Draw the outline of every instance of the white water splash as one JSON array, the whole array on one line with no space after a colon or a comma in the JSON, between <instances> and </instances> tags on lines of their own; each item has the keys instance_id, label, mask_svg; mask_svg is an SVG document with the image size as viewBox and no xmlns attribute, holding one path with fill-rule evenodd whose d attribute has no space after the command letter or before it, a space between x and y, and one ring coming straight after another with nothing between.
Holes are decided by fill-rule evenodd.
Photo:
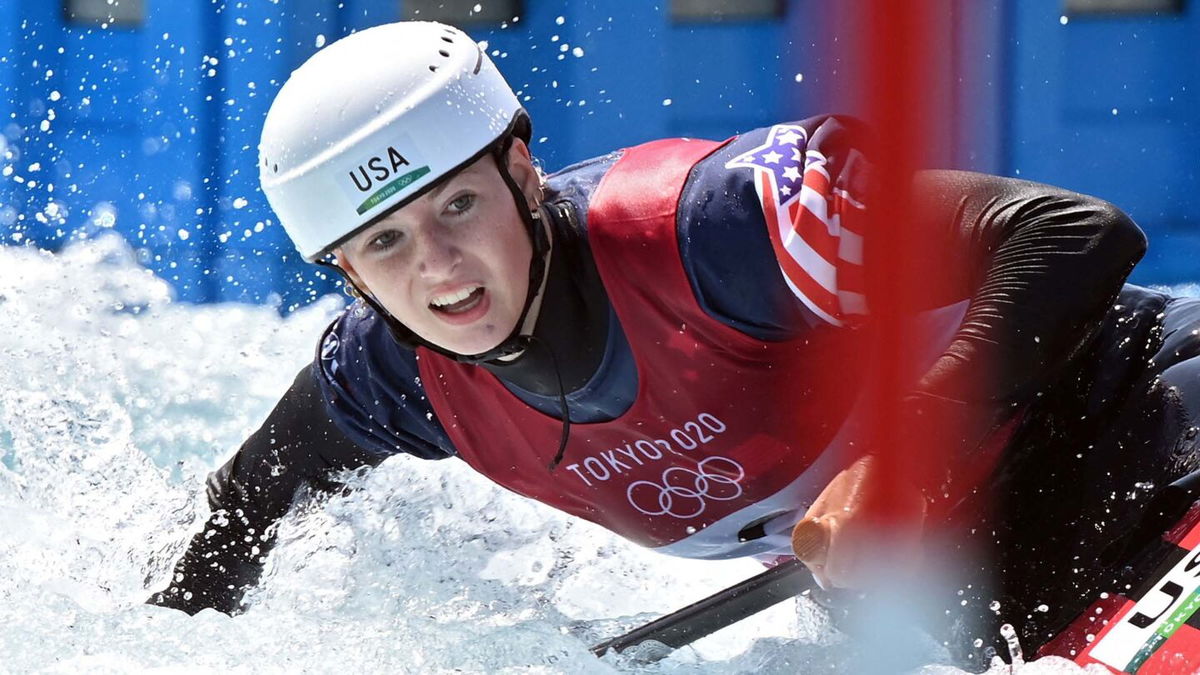
<instances>
[{"instance_id":1,"label":"white water splash","mask_svg":"<svg viewBox=\"0 0 1200 675\"><path fill-rule=\"evenodd\" d=\"M588 646L762 571L754 562L687 562L641 550L589 524L498 489L456 461L427 462L401 456L351 480L352 493L295 510L280 527L280 542L246 613L233 618L208 610L194 617L140 603L161 586L188 537L207 514L202 481L252 431L310 357L320 331L342 306L330 297L282 320L269 308L239 305L197 306L174 303L167 286L134 263L132 252L114 236L51 254L0 246L0 359L0 513L6 526L0 530L0 670L15 672L127 672L161 668L206 672L401 672L738 673L853 672L854 652L807 598L779 605L651 666L617 656L595 659ZM1064 661L1045 659L1019 669L1023 673L1079 672ZM928 673L959 672L930 665Z\"/></svg>"}]
</instances>

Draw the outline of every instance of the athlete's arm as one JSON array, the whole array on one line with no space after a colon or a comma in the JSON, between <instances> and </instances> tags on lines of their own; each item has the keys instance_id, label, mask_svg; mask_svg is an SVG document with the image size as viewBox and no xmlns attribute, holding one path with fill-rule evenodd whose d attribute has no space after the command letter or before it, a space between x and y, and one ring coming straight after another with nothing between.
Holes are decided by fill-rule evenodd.
<instances>
[{"instance_id":1,"label":"athlete's arm","mask_svg":"<svg viewBox=\"0 0 1200 675\"><path fill-rule=\"evenodd\" d=\"M207 483L207 496L212 512L202 531L194 536L176 566L169 587L149 598L149 603L181 610L191 614L210 607L229 614L237 612L244 592L258 582L264 559L274 544L274 526L291 506L298 489L306 485L321 491L337 487L330 477L340 471L378 463L382 456L364 451L350 441L331 421L314 376L312 365L304 368L267 418L227 463L209 476Z\"/></svg>"},{"instance_id":2,"label":"athlete's arm","mask_svg":"<svg viewBox=\"0 0 1200 675\"><path fill-rule=\"evenodd\" d=\"M956 400L1026 401L1055 378L1091 340L1134 265L1146 251L1145 235L1123 212L1101 199L1046 185L1013 179L959 171L929 171L919 174L913 184L918 206L917 236L929 236L931 244L915 264L945 271L942 296L927 298L931 306L959 297L971 298L967 314L952 343L923 380L917 390ZM979 377L978 365L987 363L988 388L982 392L970 382Z\"/></svg>"},{"instance_id":3,"label":"athlete's arm","mask_svg":"<svg viewBox=\"0 0 1200 675\"><path fill-rule=\"evenodd\" d=\"M1050 186L980 174L929 170L916 176L914 234L928 244L911 264L943 275L925 300L930 307L970 299L966 315L949 346L905 399L907 434L952 444L935 474L907 476L907 485L896 486L903 477L882 474L870 456L841 473L827 486L793 535L797 554L828 586L857 587L863 583L863 540L873 536L865 518L866 500L884 480L895 494L913 496L891 508L905 508L910 537L892 536L892 566L905 559L896 544L908 542L909 562L915 565L918 535L926 514L918 497L951 497L930 502L940 514L980 476L968 478L974 452L997 427L1037 397L1090 343L1128 274L1145 249L1145 237L1126 215L1105 201Z\"/></svg>"},{"instance_id":4,"label":"athlete's arm","mask_svg":"<svg viewBox=\"0 0 1200 675\"><path fill-rule=\"evenodd\" d=\"M330 477L347 469L376 464L395 454L408 454L429 460L453 456L455 451L422 392L414 352L398 345L374 313L357 302L346 309L323 334L318 356L311 365L303 369L259 430L249 437L233 458L209 477L207 494L213 513L201 533L195 535L176 567L170 587L149 599L154 604L173 607L192 613L210 606L228 614L237 611L244 591L258 582L263 560L274 543L273 525L289 510L298 490L305 486L323 491L337 487Z\"/></svg>"}]
</instances>

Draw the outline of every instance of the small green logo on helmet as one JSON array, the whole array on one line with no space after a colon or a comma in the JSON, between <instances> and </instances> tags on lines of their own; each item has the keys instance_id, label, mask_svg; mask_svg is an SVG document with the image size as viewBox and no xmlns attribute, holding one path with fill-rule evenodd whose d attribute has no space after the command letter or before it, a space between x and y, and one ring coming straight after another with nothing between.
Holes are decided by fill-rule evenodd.
<instances>
[{"instance_id":1,"label":"small green logo on helmet","mask_svg":"<svg viewBox=\"0 0 1200 675\"><path fill-rule=\"evenodd\" d=\"M426 165L398 177L383 186L359 205L356 211L360 216L410 185L431 171L430 167Z\"/></svg>"}]
</instances>

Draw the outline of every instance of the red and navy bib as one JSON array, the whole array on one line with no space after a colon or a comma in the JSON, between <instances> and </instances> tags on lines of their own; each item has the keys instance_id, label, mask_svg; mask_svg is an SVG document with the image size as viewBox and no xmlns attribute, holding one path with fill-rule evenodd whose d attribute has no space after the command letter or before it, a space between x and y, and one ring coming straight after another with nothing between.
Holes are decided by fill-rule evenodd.
<instances>
[{"instance_id":1,"label":"red and navy bib","mask_svg":"<svg viewBox=\"0 0 1200 675\"><path fill-rule=\"evenodd\" d=\"M424 349L418 351L420 372L429 400L460 455L470 466L508 489L603 526L642 545L696 557L730 557L778 550L787 537L764 537L763 524L781 516L788 527L838 466L828 465L809 481L804 477L839 434L858 388L858 366L846 330L818 327L796 339L766 343L712 319L698 304L681 260L676 223L676 209L690 169L720 144L693 140L665 140L628 149L604 177L590 203L587 218L589 240L603 283L633 352L638 375L638 393L629 410L613 421L573 425L563 461L553 472L548 467L558 446L562 422L523 403L486 369L455 362ZM765 540L747 549L748 538Z\"/></svg>"}]
</instances>

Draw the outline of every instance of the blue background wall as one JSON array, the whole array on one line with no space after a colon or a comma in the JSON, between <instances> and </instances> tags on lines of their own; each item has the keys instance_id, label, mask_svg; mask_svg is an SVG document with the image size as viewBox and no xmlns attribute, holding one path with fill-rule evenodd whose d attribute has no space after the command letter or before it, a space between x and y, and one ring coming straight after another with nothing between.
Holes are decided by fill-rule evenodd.
<instances>
[{"instance_id":1,"label":"blue background wall","mask_svg":"<svg viewBox=\"0 0 1200 675\"><path fill-rule=\"evenodd\" d=\"M141 27L72 24L55 0L0 0L0 241L55 249L72 239L112 228L134 243L147 267L172 282L181 298L191 301L234 300L277 303L285 312L333 288L322 272L298 260L257 188L256 151L258 132L270 100L289 72L320 47L352 31L402 17L399 0L171 0L147 0L146 21ZM944 89L927 93L944 112L950 144L936 163L1051 182L1105 197L1129 211L1151 234L1153 252L1134 277L1141 282L1173 283L1200 279L1193 262L1200 253L1200 180L1196 177L1200 17L1192 1L1178 14L1062 18L1061 3L1051 0L935 0L944 4ZM548 169L658 136L688 135L718 138L778 120L857 107L850 94L857 65L845 46L855 17L871 0L791 0L779 19L717 22L674 22L664 3L588 0L527 0L519 22L470 26L522 96L535 121L533 149Z\"/></svg>"},{"instance_id":2,"label":"blue background wall","mask_svg":"<svg viewBox=\"0 0 1200 675\"><path fill-rule=\"evenodd\" d=\"M1034 180L1053 182L1079 191L1103 196L1129 212L1151 235L1151 250L1134 277L1139 281L1200 281L1200 5L1196 1L1184 2L1181 13L1157 15L1108 15L1062 18L1047 10L1044 0L1020 0L1008 7L1009 34L1018 38L1009 43L1007 96L1011 109L1002 163L1005 172Z\"/></svg>"}]
</instances>

